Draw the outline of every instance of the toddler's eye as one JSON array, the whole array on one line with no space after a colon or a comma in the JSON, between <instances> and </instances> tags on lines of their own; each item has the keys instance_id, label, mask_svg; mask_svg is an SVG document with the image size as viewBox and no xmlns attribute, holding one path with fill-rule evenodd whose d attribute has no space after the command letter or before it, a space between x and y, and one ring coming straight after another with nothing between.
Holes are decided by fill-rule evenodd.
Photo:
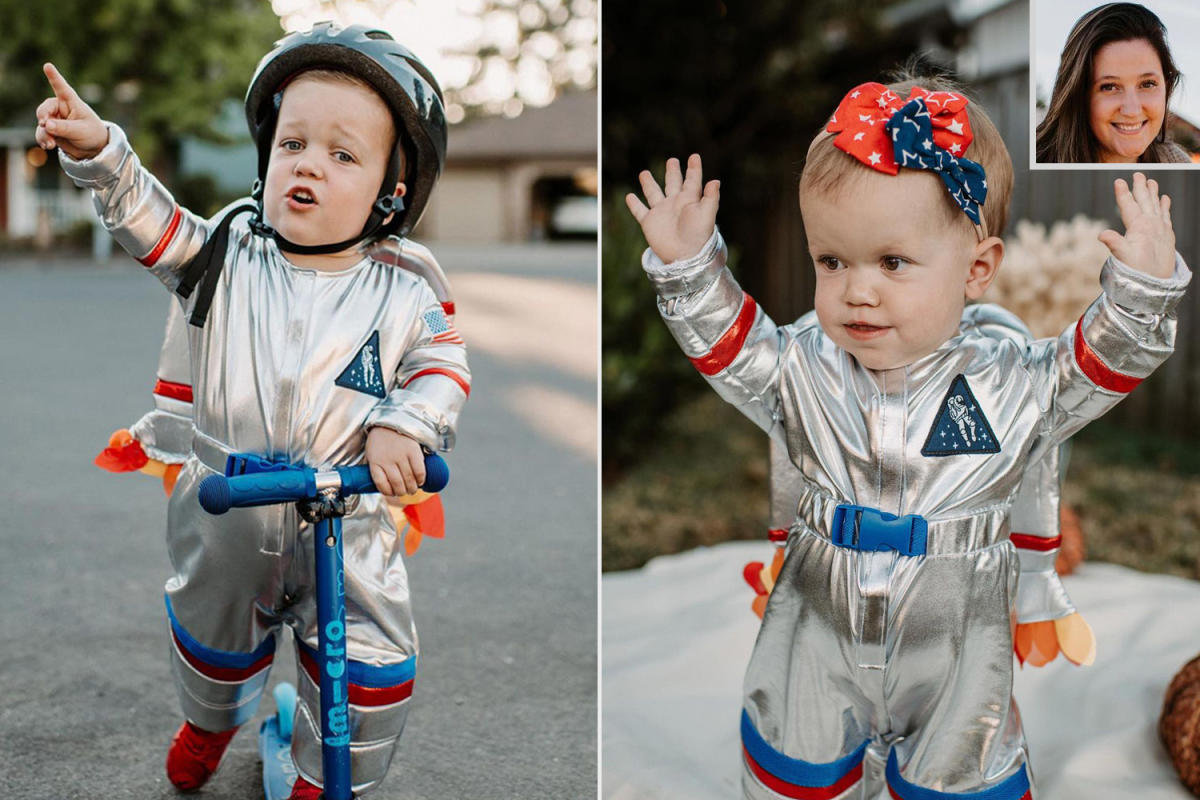
<instances>
[{"instance_id":1,"label":"toddler's eye","mask_svg":"<svg viewBox=\"0 0 1200 800\"><path fill-rule=\"evenodd\" d=\"M843 265L838 258L831 256L822 256L817 259L817 263L829 271L837 271L843 268Z\"/></svg>"},{"instance_id":2,"label":"toddler's eye","mask_svg":"<svg viewBox=\"0 0 1200 800\"><path fill-rule=\"evenodd\" d=\"M300 142L296 140L284 140L279 143L279 147L283 149L295 152L301 150L302 146Z\"/></svg>"},{"instance_id":3,"label":"toddler's eye","mask_svg":"<svg viewBox=\"0 0 1200 800\"><path fill-rule=\"evenodd\" d=\"M880 263L885 271L895 272L901 270L910 263L902 257L890 256L885 256Z\"/></svg>"},{"instance_id":4,"label":"toddler's eye","mask_svg":"<svg viewBox=\"0 0 1200 800\"><path fill-rule=\"evenodd\" d=\"M337 151L335 154L335 158L344 163L354 163L355 161L354 157L350 154L346 152L342 151Z\"/></svg>"}]
</instances>

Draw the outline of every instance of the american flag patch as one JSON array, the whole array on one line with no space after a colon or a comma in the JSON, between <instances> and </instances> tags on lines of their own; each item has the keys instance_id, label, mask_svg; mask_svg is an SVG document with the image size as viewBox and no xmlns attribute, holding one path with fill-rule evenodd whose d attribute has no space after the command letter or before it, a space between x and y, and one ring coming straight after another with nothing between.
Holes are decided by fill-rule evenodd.
<instances>
[{"instance_id":1,"label":"american flag patch","mask_svg":"<svg viewBox=\"0 0 1200 800\"><path fill-rule=\"evenodd\" d=\"M436 343L455 344L460 344L464 343L453 324L447 318L441 308L428 311L422 316L429 330L434 334L432 341Z\"/></svg>"}]
</instances>

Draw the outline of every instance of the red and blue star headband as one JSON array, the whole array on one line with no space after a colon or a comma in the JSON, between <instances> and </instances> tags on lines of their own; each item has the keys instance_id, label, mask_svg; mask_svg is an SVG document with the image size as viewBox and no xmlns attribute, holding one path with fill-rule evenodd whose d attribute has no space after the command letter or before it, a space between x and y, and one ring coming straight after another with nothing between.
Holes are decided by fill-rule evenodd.
<instances>
[{"instance_id":1,"label":"red and blue star headband","mask_svg":"<svg viewBox=\"0 0 1200 800\"><path fill-rule=\"evenodd\" d=\"M872 82L858 85L844 97L826 127L827 132L837 134L833 144L870 168L891 175L897 175L899 167L933 170L941 177L955 202L983 234L981 211L987 192L986 176L982 165L961 156L973 140L965 96L952 92L932 91L913 86L907 101L882 84Z\"/></svg>"}]
</instances>

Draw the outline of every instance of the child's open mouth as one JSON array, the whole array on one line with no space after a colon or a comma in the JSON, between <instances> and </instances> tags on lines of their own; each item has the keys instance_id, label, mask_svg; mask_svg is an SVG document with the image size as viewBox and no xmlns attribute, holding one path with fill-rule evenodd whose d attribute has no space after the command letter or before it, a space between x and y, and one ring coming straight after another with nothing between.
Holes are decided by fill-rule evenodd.
<instances>
[{"instance_id":1,"label":"child's open mouth","mask_svg":"<svg viewBox=\"0 0 1200 800\"><path fill-rule=\"evenodd\" d=\"M295 189L288 196L288 206L294 209L301 209L313 207L318 203L315 198L308 190L300 189Z\"/></svg>"}]
</instances>

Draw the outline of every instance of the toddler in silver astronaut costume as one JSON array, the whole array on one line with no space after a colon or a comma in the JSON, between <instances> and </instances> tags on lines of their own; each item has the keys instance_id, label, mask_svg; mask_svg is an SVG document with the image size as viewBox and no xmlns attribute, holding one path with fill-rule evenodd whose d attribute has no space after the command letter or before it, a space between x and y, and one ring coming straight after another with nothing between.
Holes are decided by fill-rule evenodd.
<instances>
[{"instance_id":1,"label":"toddler in silver astronaut costume","mask_svg":"<svg viewBox=\"0 0 1200 800\"><path fill-rule=\"evenodd\" d=\"M1100 236L1112 254L1101 270L1102 296L1059 338L1033 341L963 324L964 303L981 297L1000 266L1013 167L997 131L981 109L959 93L907 84L867 83L851 89L811 145L800 183L800 205L816 275L815 314L778 327L734 281L715 225L720 183L702 181L700 156L668 161L662 188L647 171L639 176L646 203L631 194L626 201L649 243L642 265L659 293L658 311L688 357L716 390L783 445L800 481L783 560L745 676L741 729L744 796L755 800L859 798L1022 800L1035 796L1025 741L1012 693L1013 639L1019 556L1010 536L1010 514L1027 464L1046 463L1063 440L1114 405L1171 353L1175 332L1174 309L1191 277L1174 248L1169 199L1141 174L1114 184L1125 235L1109 230ZM1063 594L1051 619L1073 611Z\"/></svg>"},{"instance_id":2,"label":"toddler in silver astronaut costume","mask_svg":"<svg viewBox=\"0 0 1200 800\"><path fill-rule=\"evenodd\" d=\"M365 254L363 248L389 235L403 236L416 224L445 162L446 128L440 88L422 62L380 30L324 24L282 38L260 63L246 95L247 120L259 151L258 181L251 202L231 207L207 222L184 210L139 163L119 128L101 121L50 64L44 68L55 94L38 108L38 142L59 149L62 167L78 185L92 189L97 210L117 241L176 294L191 324L187 325L194 433L169 504L167 542L174 573L165 586L172 666L185 717L166 758L168 775L179 790L196 790L211 776L236 728L252 717L267 681L281 625L294 629L301 670L293 753L300 775L290 797L299 800L320 795L321 763L311 526L290 505L237 510L210 517L197 503L197 485L236 452L321 468L365 462L384 496L412 495L424 478L422 449L447 451L471 384L464 344L425 278ZM417 643L399 537L381 495L363 495L343 520L352 774L356 793L372 788L384 777L403 728L417 665Z\"/></svg>"}]
</instances>

